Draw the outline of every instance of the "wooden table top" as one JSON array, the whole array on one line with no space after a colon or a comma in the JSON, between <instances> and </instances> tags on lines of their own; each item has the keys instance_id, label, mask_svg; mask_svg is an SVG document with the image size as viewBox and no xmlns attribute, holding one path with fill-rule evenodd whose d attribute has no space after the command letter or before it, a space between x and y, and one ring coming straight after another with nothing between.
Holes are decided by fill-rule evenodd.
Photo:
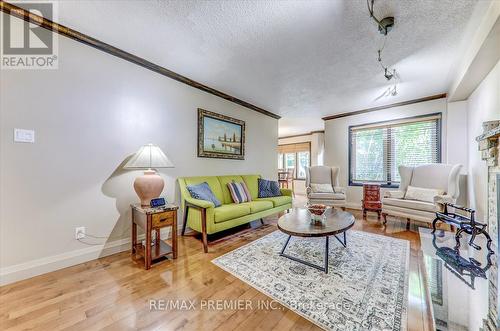
<instances>
[{"instance_id":1,"label":"wooden table top","mask_svg":"<svg viewBox=\"0 0 500 331\"><path fill-rule=\"evenodd\" d=\"M331 208L326 211L326 220L322 223L317 222L317 223L311 221L311 217L309 211L303 208L294 208L292 212L281 216L278 221L278 228L283 232L290 235L304 237L320 237L333 235L341 233L347 230L353 226L355 222L355 219L353 215L347 212L338 210Z\"/></svg>"},{"instance_id":2,"label":"wooden table top","mask_svg":"<svg viewBox=\"0 0 500 331\"><path fill-rule=\"evenodd\" d=\"M166 205L153 208L148 206L143 206L142 207L140 203L133 203L135 204L131 204L131 207L136 210L145 214L153 214L161 212L168 211L178 210L179 206L173 204L167 203Z\"/></svg>"}]
</instances>

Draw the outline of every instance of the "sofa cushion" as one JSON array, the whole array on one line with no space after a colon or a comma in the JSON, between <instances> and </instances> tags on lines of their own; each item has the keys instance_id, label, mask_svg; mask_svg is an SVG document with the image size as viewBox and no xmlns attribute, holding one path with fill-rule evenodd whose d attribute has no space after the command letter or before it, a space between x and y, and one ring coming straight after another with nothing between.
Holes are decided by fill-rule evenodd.
<instances>
[{"instance_id":1,"label":"sofa cushion","mask_svg":"<svg viewBox=\"0 0 500 331\"><path fill-rule=\"evenodd\" d=\"M233 201L235 203L239 203L248 202L252 201L251 194L250 194L246 185L245 182L233 182L227 184L229 190Z\"/></svg>"},{"instance_id":2,"label":"sofa cushion","mask_svg":"<svg viewBox=\"0 0 500 331\"><path fill-rule=\"evenodd\" d=\"M383 198L382 202L384 206L385 205L389 205L398 207L411 209L425 211L430 212L434 212L439 211L439 207L432 203L414 200L409 200L390 198Z\"/></svg>"},{"instance_id":3,"label":"sofa cushion","mask_svg":"<svg viewBox=\"0 0 500 331\"><path fill-rule=\"evenodd\" d=\"M255 213L266 210L271 209L274 207L272 201L267 201L259 200L257 201L252 201L244 204L249 206L252 214Z\"/></svg>"},{"instance_id":4,"label":"sofa cushion","mask_svg":"<svg viewBox=\"0 0 500 331\"><path fill-rule=\"evenodd\" d=\"M214 203L215 207L220 207L221 203L216 197L212 191L208 183L204 182L199 184L193 185L188 185L187 188L192 198L202 200L209 201L213 203Z\"/></svg>"},{"instance_id":5,"label":"sofa cushion","mask_svg":"<svg viewBox=\"0 0 500 331\"><path fill-rule=\"evenodd\" d=\"M391 205L383 205L382 209L382 213L385 213L392 216L398 217L409 218L417 221L432 222L436 217L434 212L405 208L395 206Z\"/></svg>"},{"instance_id":6,"label":"sofa cushion","mask_svg":"<svg viewBox=\"0 0 500 331\"><path fill-rule=\"evenodd\" d=\"M240 217L250 214L250 205L246 203L242 204L225 204L221 206L214 209L214 219L215 223L219 223Z\"/></svg>"},{"instance_id":7,"label":"sofa cushion","mask_svg":"<svg viewBox=\"0 0 500 331\"><path fill-rule=\"evenodd\" d=\"M257 199L257 201L270 201L272 202L274 207L276 207L284 205L290 203L292 203L292 197L290 196L277 196L279 197L260 198Z\"/></svg>"},{"instance_id":8,"label":"sofa cushion","mask_svg":"<svg viewBox=\"0 0 500 331\"><path fill-rule=\"evenodd\" d=\"M334 189L332 185L330 184L323 184L311 183L310 185L313 193L334 193Z\"/></svg>"},{"instance_id":9,"label":"sofa cushion","mask_svg":"<svg viewBox=\"0 0 500 331\"><path fill-rule=\"evenodd\" d=\"M317 193L311 192L313 193L309 193L308 197L311 199L334 200L342 200L346 199L346 197L344 193Z\"/></svg>"},{"instance_id":10,"label":"sofa cushion","mask_svg":"<svg viewBox=\"0 0 500 331\"><path fill-rule=\"evenodd\" d=\"M223 195L221 187L219 180L216 176L198 176L196 177L184 177L183 180L186 186L191 185L196 185L205 182L209 185L211 190L218 200L224 203Z\"/></svg>"},{"instance_id":11,"label":"sofa cushion","mask_svg":"<svg viewBox=\"0 0 500 331\"><path fill-rule=\"evenodd\" d=\"M265 198L272 197L281 196L281 193L279 185L277 181L267 180L259 178L258 181L258 197L261 198Z\"/></svg>"},{"instance_id":12,"label":"sofa cushion","mask_svg":"<svg viewBox=\"0 0 500 331\"><path fill-rule=\"evenodd\" d=\"M243 178L241 176L237 175L230 175L226 176L217 176L218 179L220 183L222 191L223 199L221 200L223 204L229 204L233 203L233 198L232 200L231 194L227 185L228 183L237 182L243 182Z\"/></svg>"},{"instance_id":13,"label":"sofa cushion","mask_svg":"<svg viewBox=\"0 0 500 331\"><path fill-rule=\"evenodd\" d=\"M415 200L434 203L434 197L439 195L443 195L444 191L437 189L432 189L409 186L408 186L407 190L405 194L404 199L409 200Z\"/></svg>"},{"instance_id":14,"label":"sofa cushion","mask_svg":"<svg viewBox=\"0 0 500 331\"><path fill-rule=\"evenodd\" d=\"M244 181L245 182L253 200L257 198L258 198L258 180L260 177L260 175L243 175L242 177Z\"/></svg>"}]
</instances>

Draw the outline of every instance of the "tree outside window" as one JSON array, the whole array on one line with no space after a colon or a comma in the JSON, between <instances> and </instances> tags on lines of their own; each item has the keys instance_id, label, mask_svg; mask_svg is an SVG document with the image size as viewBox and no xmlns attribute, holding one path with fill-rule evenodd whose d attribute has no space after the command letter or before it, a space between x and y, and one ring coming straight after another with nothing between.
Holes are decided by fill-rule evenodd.
<instances>
[{"instance_id":1,"label":"tree outside window","mask_svg":"<svg viewBox=\"0 0 500 331\"><path fill-rule=\"evenodd\" d=\"M397 186L401 180L398 169L399 165L412 166L441 162L441 114L436 114L423 117L405 119L394 121L362 125L349 128L349 152L350 156L349 179L349 185L359 185L365 182L377 182L385 186Z\"/></svg>"}]
</instances>

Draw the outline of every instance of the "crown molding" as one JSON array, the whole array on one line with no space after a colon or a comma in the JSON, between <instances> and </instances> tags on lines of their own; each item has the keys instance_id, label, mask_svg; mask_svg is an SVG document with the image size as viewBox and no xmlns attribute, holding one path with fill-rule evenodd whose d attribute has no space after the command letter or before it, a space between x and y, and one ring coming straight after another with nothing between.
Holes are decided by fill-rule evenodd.
<instances>
[{"instance_id":1,"label":"crown molding","mask_svg":"<svg viewBox=\"0 0 500 331\"><path fill-rule=\"evenodd\" d=\"M446 93L441 93L443 94L439 94L411 100L390 104L356 111L336 114L328 116L322 118L324 121L337 119L340 118L362 114L381 110L396 107L408 105L423 102L444 98L448 97Z\"/></svg>"},{"instance_id":2,"label":"crown molding","mask_svg":"<svg viewBox=\"0 0 500 331\"><path fill-rule=\"evenodd\" d=\"M315 133L323 133L326 131L322 130L316 130L308 133L299 134L287 136L278 137L278 139L284 139L298 137L307 136L311 135Z\"/></svg>"}]
</instances>

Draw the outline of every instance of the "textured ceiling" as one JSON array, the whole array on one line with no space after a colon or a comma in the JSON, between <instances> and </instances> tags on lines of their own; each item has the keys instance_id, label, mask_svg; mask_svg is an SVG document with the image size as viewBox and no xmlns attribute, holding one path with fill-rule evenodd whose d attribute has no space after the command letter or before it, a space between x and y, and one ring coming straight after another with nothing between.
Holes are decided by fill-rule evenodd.
<instances>
[{"instance_id":1,"label":"textured ceiling","mask_svg":"<svg viewBox=\"0 0 500 331\"><path fill-rule=\"evenodd\" d=\"M398 70L401 80L396 97L379 97L388 87L377 61L376 51L382 40L375 25L369 18L365 0L292 1L108 1L65 0L59 3L59 22L115 46L130 52L181 74L283 116L280 122L280 136L323 128L322 116L361 109L446 92L451 80L451 68L458 54L461 36L476 4L476 0L375 0L375 14L380 18L389 15L395 16L396 25L389 35L385 49L384 61Z\"/></svg>"}]
</instances>

